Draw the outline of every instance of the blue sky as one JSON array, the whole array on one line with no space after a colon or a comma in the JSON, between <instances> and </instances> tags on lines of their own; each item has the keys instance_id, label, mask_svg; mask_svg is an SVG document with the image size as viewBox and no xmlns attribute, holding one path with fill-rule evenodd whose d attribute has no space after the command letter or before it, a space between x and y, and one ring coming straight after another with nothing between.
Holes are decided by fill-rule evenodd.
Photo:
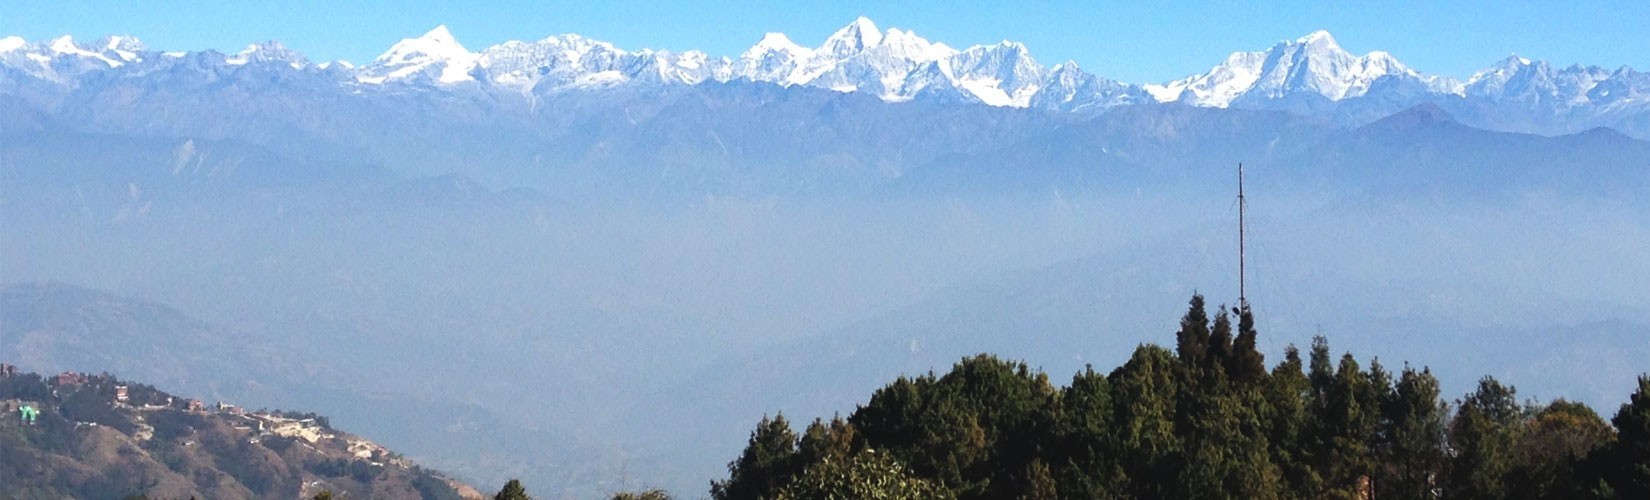
<instances>
[{"instance_id":1,"label":"blue sky","mask_svg":"<svg viewBox=\"0 0 1650 500\"><path fill-rule=\"evenodd\" d=\"M234 2L187 0L160 2L114 2L10 0L0 4L0 34L39 40L66 34L89 40L108 34L132 34L158 50L237 50L251 42L276 39L316 60L368 61L400 39L415 36L443 23L472 51L510 39L530 40L570 32L612 42L622 48L699 49L715 55L736 55L769 31L781 31L803 45L815 45L860 14L869 17L884 29L895 26L958 47L1009 39L1025 42L1040 62L1049 65L1072 59L1091 72L1129 82L1159 82L1206 70L1234 50L1255 50L1320 29L1329 29L1344 47L1357 54L1384 49L1420 71L1462 78L1512 53L1565 65L1576 63L1650 70L1650 1L1523 2L1407 1L1365 2L1312 1L1240 2L1187 2L909 1L885 3L842 2L656 1L555 2L551 1L451 2L424 0L380 1L363 0Z\"/></svg>"}]
</instances>

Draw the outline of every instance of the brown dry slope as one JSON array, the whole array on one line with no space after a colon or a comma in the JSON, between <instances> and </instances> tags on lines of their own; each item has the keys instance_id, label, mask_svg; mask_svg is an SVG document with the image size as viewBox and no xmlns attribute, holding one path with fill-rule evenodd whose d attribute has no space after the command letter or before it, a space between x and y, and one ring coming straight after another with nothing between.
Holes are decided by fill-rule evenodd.
<instances>
[{"instance_id":1,"label":"brown dry slope","mask_svg":"<svg viewBox=\"0 0 1650 500\"><path fill-rule=\"evenodd\" d=\"M434 471L427 470L366 439L331 428L325 417L287 412L251 411L172 396L148 386L122 381L112 376L71 374L49 377L17 372L8 365L0 367L0 455L0 498L165 498L274 499L307 498L326 490L345 498L400 498L455 499L473 495L475 490ZM40 411L32 422L23 421L20 410L25 404Z\"/></svg>"}]
</instances>

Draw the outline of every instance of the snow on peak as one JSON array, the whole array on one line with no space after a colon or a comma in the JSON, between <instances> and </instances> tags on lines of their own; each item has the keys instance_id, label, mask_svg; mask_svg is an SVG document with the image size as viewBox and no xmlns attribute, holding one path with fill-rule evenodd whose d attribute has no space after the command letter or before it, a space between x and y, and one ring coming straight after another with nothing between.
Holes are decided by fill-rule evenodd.
<instances>
[{"instance_id":1,"label":"snow on peak","mask_svg":"<svg viewBox=\"0 0 1650 500\"><path fill-rule=\"evenodd\" d=\"M1339 47L1333 36L1326 30L1320 29L1315 31L1297 39L1296 42L1302 44L1320 44L1325 43Z\"/></svg>"},{"instance_id":2,"label":"snow on peak","mask_svg":"<svg viewBox=\"0 0 1650 500\"><path fill-rule=\"evenodd\" d=\"M72 35L63 35L50 41L49 46L53 51L60 52L71 52L79 50L74 41Z\"/></svg>"},{"instance_id":3,"label":"snow on peak","mask_svg":"<svg viewBox=\"0 0 1650 500\"><path fill-rule=\"evenodd\" d=\"M791 81L791 76L798 66L811 58L815 54L812 50L799 45L782 33L766 33L760 41L741 54L738 61L732 69L733 76L750 80L786 84Z\"/></svg>"},{"instance_id":4,"label":"snow on peak","mask_svg":"<svg viewBox=\"0 0 1650 500\"><path fill-rule=\"evenodd\" d=\"M750 49L744 53L748 55L759 55L772 52L795 55L803 55L809 52L807 48L795 43L785 33L769 32Z\"/></svg>"},{"instance_id":5,"label":"snow on peak","mask_svg":"<svg viewBox=\"0 0 1650 500\"><path fill-rule=\"evenodd\" d=\"M441 83L455 83L475 80L469 73L476 64L479 55L470 52L457 42L445 25L439 25L420 37L401 40L366 67L360 81L367 83L382 83L389 80L400 80L426 74Z\"/></svg>"},{"instance_id":6,"label":"snow on peak","mask_svg":"<svg viewBox=\"0 0 1650 500\"><path fill-rule=\"evenodd\" d=\"M432 29L418 38L421 40L426 40L434 43L446 45L459 45L446 25L442 24Z\"/></svg>"},{"instance_id":7,"label":"snow on peak","mask_svg":"<svg viewBox=\"0 0 1650 500\"><path fill-rule=\"evenodd\" d=\"M265 42L253 43L235 55L226 58L225 62L232 65L241 65L251 62L280 62L285 63L295 69L300 69L308 65L308 60L301 54L286 47L278 41L271 40Z\"/></svg>"},{"instance_id":8,"label":"snow on peak","mask_svg":"<svg viewBox=\"0 0 1650 500\"><path fill-rule=\"evenodd\" d=\"M76 43L70 35L64 35L49 41L48 46L49 50L56 55L95 59L111 67L117 67L131 60L135 60L135 54L131 54L130 58L122 54L115 54L115 58L100 52L91 50Z\"/></svg>"},{"instance_id":9,"label":"snow on peak","mask_svg":"<svg viewBox=\"0 0 1650 500\"><path fill-rule=\"evenodd\" d=\"M24 39L18 36L8 36L0 39L0 53L10 52L24 47L28 43Z\"/></svg>"},{"instance_id":10,"label":"snow on peak","mask_svg":"<svg viewBox=\"0 0 1650 500\"><path fill-rule=\"evenodd\" d=\"M942 43L935 43L921 37L910 31L904 31L894 28L890 28L884 34L878 47L885 47L889 54L921 62L935 61L954 56L958 51Z\"/></svg>"},{"instance_id":11,"label":"snow on peak","mask_svg":"<svg viewBox=\"0 0 1650 500\"><path fill-rule=\"evenodd\" d=\"M1227 107L1239 98L1260 99L1282 99L1300 95L1315 95L1333 101L1363 96L1376 80L1388 77L1411 79L1428 88L1438 87L1445 84L1424 78L1385 52L1372 52L1364 56L1355 56L1342 48L1328 31L1318 30L1300 38L1280 42L1264 52L1237 52L1208 72L1165 84L1146 86L1147 91L1161 102L1181 101L1200 106Z\"/></svg>"},{"instance_id":12,"label":"snow on peak","mask_svg":"<svg viewBox=\"0 0 1650 500\"><path fill-rule=\"evenodd\" d=\"M833 33L818 50L839 58L848 57L880 44L883 36L874 23L862 15L846 26Z\"/></svg>"}]
</instances>

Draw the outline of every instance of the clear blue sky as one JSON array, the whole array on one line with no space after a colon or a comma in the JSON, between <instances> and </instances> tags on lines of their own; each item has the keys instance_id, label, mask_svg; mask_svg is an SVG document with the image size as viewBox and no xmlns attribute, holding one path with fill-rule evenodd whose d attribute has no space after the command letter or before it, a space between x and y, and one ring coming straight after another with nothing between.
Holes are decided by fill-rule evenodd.
<instances>
[{"instance_id":1,"label":"clear blue sky","mask_svg":"<svg viewBox=\"0 0 1650 500\"><path fill-rule=\"evenodd\" d=\"M614 0L602 2L516 1L476 2L340 0L240 2L181 0L158 2L116 2L9 0L0 3L0 34L39 40L66 34L89 40L108 34L134 34L154 49L235 51L251 42L276 39L316 60L368 61L397 41L445 23L471 51L510 39L535 40L552 34L577 33L631 49L704 50L714 56L738 54L768 31L782 31L801 44L813 46L860 14L873 19L881 28L898 27L958 47L1010 39L1025 42L1040 62L1050 65L1070 59L1096 74L1135 83L1164 81L1207 70L1234 50L1258 50L1317 29L1329 29L1345 48L1355 53L1384 49L1420 71L1462 78L1512 53L1565 65L1574 63L1650 70L1650 1L1415 1L1353 2L1334 1L1212 2L1082 2L1006 1L974 2L918 0L885 3L708 1L695 2Z\"/></svg>"}]
</instances>

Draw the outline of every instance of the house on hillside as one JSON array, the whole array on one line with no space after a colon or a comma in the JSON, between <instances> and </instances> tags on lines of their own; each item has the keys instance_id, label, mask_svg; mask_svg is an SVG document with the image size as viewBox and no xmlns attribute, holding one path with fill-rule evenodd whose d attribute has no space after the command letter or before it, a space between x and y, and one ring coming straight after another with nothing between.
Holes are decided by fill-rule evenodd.
<instances>
[{"instance_id":1,"label":"house on hillside","mask_svg":"<svg viewBox=\"0 0 1650 500\"><path fill-rule=\"evenodd\" d=\"M57 385L74 385L85 384L89 378L86 374L77 373L72 371L66 371L59 374L54 378Z\"/></svg>"},{"instance_id":2,"label":"house on hillside","mask_svg":"<svg viewBox=\"0 0 1650 500\"><path fill-rule=\"evenodd\" d=\"M114 401L118 404L124 404L129 402L129 395L128 386L124 385L117 385L115 388L115 392Z\"/></svg>"}]
</instances>

